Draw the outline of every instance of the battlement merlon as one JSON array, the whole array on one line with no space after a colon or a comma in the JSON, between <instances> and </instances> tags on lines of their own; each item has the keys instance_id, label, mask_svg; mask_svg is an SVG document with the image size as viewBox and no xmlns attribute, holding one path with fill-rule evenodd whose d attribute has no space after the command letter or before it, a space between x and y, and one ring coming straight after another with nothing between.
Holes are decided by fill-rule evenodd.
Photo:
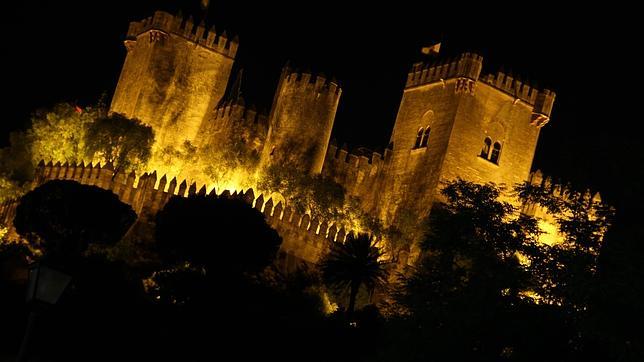
<instances>
[{"instance_id":1,"label":"battlement merlon","mask_svg":"<svg viewBox=\"0 0 644 362\"><path fill-rule=\"evenodd\" d=\"M483 57L472 53L462 53L458 58L429 63L423 62L415 63L408 74L406 89L437 82L444 82L451 79L465 80L469 82L475 82L479 81L503 92L533 107L531 124L541 128L549 121L556 95L553 91L547 89L541 90L532 87L509 75L502 72L481 76Z\"/></svg>"},{"instance_id":2,"label":"battlement merlon","mask_svg":"<svg viewBox=\"0 0 644 362\"><path fill-rule=\"evenodd\" d=\"M252 105L246 106L242 98L235 101L232 101L219 104L213 111L212 115L212 119L218 119L223 118L230 117L234 115L238 115L242 118L252 121L260 122L268 120L268 114L256 110L256 108Z\"/></svg>"},{"instance_id":3,"label":"battlement merlon","mask_svg":"<svg viewBox=\"0 0 644 362\"><path fill-rule=\"evenodd\" d=\"M530 185L543 188L547 192L555 196L563 199L567 199L572 194L576 193L578 191L573 190L570 185L566 185L558 182L554 182L552 178L548 176L544 176L540 169L535 171L531 172L527 180ZM595 203L602 203L602 199L599 192L592 193L588 188L586 191L582 193L586 199Z\"/></svg>"},{"instance_id":4,"label":"battlement merlon","mask_svg":"<svg viewBox=\"0 0 644 362\"><path fill-rule=\"evenodd\" d=\"M305 88L310 88L311 91L333 95L338 98L341 96L342 90L338 82L334 78L330 79L321 74L315 74L295 69L287 65L282 70L281 78L283 83L298 84Z\"/></svg>"},{"instance_id":5,"label":"battlement merlon","mask_svg":"<svg viewBox=\"0 0 644 362\"><path fill-rule=\"evenodd\" d=\"M139 21L130 22L126 40L126 47L128 42L136 41L137 37L147 32L150 32L151 41L155 39L161 34L174 34L194 43L215 51L228 57L234 58L237 51L239 42L237 38L229 39L225 31L220 34L216 33L213 26L208 31L203 22L196 27L192 17L185 18L162 11L156 11L153 16L144 19Z\"/></svg>"},{"instance_id":6,"label":"battlement merlon","mask_svg":"<svg viewBox=\"0 0 644 362\"><path fill-rule=\"evenodd\" d=\"M481 78L482 82L513 96L516 100L520 100L533 107L531 122L534 126L541 127L549 122L556 95L553 91L546 89L540 90L523 83L519 80L514 78L510 75L498 71L496 74L489 74Z\"/></svg>"},{"instance_id":7,"label":"battlement merlon","mask_svg":"<svg viewBox=\"0 0 644 362\"><path fill-rule=\"evenodd\" d=\"M464 53L454 59L451 59L429 63L423 62L415 63L409 73L405 88L409 88L421 85L452 79L463 78L475 81L478 79L482 69L483 60L482 56L472 53Z\"/></svg>"}]
</instances>

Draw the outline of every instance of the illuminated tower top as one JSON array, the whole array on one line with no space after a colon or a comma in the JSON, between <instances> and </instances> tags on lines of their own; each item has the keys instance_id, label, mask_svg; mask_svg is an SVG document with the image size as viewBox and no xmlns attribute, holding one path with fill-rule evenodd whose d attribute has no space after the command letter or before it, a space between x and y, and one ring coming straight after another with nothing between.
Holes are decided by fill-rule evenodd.
<instances>
[{"instance_id":1,"label":"illuminated tower top","mask_svg":"<svg viewBox=\"0 0 644 362\"><path fill-rule=\"evenodd\" d=\"M192 16L186 18L161 11L156 11L153 16L144 19L140 21L130 22L127 34L127 40L135 40L140 35L149 31L156 31L179 36L197 44L218 52L231 58L235 57L238 47L238 37L229 40L225 30L220 34L216 33L214 26L207 30L203 22L197 26L195 26Z\"/></svg>"}]
</instances>

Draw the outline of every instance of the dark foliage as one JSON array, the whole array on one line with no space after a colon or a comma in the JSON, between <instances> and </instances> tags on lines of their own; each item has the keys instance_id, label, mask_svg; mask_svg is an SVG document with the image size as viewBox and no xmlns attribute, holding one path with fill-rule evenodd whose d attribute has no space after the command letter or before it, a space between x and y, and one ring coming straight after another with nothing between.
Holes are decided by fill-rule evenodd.
<instances>
[{"instance_id":1,"label":"dark foliage","mask_svg":"<svg viewBox=\"0 0 644 362\"><path fill-rule=\"evenodd\" d=\"M124 264L108 261L100 257L88 257L80 260L73 275L72 284L63 295L57 305L39 316L32 342L31 355L57 361L79 361L83 360L104 361L120 360L124 358L145 359L150 355L146 347L152 343L151 329L155 327L156 322L153 318L155 310L144 293L141 281L133 276Z\"/></svg>"},{"instance_id":2,"label":"dark foliage","mask_svg":"<svg viewBox=\"0 0 644 362\"><path fill-rule=\"evenodd\" d=\"M273 261L282 240L275 230L268 226L262 213L240 200L195 195L187 198L176 197L169 200L165 207L158 213L156 235L160 253L165 260L172 263L188 262L194 265L228 273L258 272L268 266Z\"/></svg>"},{"instance_id":3,"label":"dark foliage","mask_svg":"<svg viewBox=\"0 0 644 362\"><path fill-rule=\"evenodd\" d=\"M448 358L458 360L488 360L503 359L517 353L517 345L511 338L520 338L522 327L514 322L519 310L528 304L522 300L521 291L531 288L531 280L529 270L520 263L517 253L528 255L534 254L536 246L536 222L527 217L511 218L514 208L509 204L498 200L501 191L493 185L477 185L459 180L447 185L441 192L447 202L435 206L428 221L428 235L422 246L424 254L415 272L404 281L403 287L396 295L406 317L393 322L391 326L402 328L406 336L413 335L414 345L403 360L421 360L428 356L436 356L440 360ZM397 337L394 343L402 342Z\"/></svg>"},{"instance_id":4,"label":"dark foliage","mask_svg":"<svg viewBox=\"0 0 644 362\"><path fill-rule=\"evenodd\" d=\"M94 186L82 185L73 181L53 180L40 186L23 196L17 208L14 225L18 233L32 243L42 243L46 256L50 258L59 258L66 259L78 257L92 243L109 245L118 242L135 220L137 216L130 206L120 202L117 196L111 192Z\"/></svg>"},{"instance_id":5,"label":"dark foliage","mask_svg":"<svg viewBox=\"0 0 644 362\"><path fill-rule=\"evenodd\" d=\"M348 316L351 320L355 308L356 298L361 287L363 287L371 294L376 287L384 285L387 280L388 271L385 263L381 261L382 251L368 235L363 234L357 236L349 235L346 241L333 243L329 252L320 262L320 268L324 282L329 286L338 290L349 292L349 302L347 308Z\"/></svg>"}]
</instances>

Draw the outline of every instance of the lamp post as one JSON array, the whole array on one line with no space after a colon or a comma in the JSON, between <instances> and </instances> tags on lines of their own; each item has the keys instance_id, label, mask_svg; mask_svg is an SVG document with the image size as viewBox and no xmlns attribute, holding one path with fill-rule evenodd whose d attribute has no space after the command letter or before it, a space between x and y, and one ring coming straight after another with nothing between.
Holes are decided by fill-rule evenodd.
<instances>
[{"instance_id":1,"label":"lamp post","mask_svg":"<svg viewBox=\"0 0 644 362\"><path fill-rule=\"evenodd\" d=\"M18 362L22 362L26 356L26 352L35 322L38 308L45 308L56 303L64 291L71 281L71 276L61 271L40 262L30 264L26 298L27 303L32 304L32 308L29 315L27 327L23 339L17 359Z\"/></svg>"}]
</instances>

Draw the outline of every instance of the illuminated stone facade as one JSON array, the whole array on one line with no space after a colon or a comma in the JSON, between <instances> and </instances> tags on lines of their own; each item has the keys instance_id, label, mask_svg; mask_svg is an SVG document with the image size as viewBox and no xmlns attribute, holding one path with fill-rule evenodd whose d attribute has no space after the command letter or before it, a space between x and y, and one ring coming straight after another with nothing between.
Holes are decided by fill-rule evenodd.
<instances>
[{"instance_id":1,"label":"illuminated stone facade","mask_svg":"<svg viewBox=\"0 0 644 362\"><path fill-rule=\"evenodd\" d=\"M390 141L383 154L360 149L356 153L328 144L341 94L338 83L323 77L295 71L287 66L283 69L269 116L258 114L238 102L224 98L238 43L192 22L164 12L156 12L152 17L131 23L125 43L128 52L110 110L140 119L154 128L158 146L177 146L187 140L196 145L226 145L232 134L243 134L245 144L260 156L260 167L275 164L292 166L298 172L323 175L343 185L349 194L360 198L364 210L378 217L387 224L395 223L400 214L411 214L420 219L428 214L432 204L437 199L440 182L459 178L479 183L492 182L510 187L528 179L540 130L549 120L555 96L551 91L534 89L503 73L483 75L483 57L467 52L454 59L443 61L435 54L414 65L409 73Z\"/></svg>"},{"instance_id":2,"label":"illuminated stone facade","mask_svg":"<svg viewBox=\"0 0 644 362\"><path fill-rule=\"evenodd\" d=\"M163 12L156 12L152 17L130 24L125 44L128 51L110 109L141 120L155 129L156 148L179 147L189 140L197 149L230 148L232 142L260 158L250 174L271 165L285 166L294 172L318 175L341 184L348 195L356 197L363 211L378 218L387 226L399 226L412 220L416 224L429 214L433 203L440 200L440 183L458 178L478 183L492 182L510 188L525 181L544 187L558 197L566 198L570 191L531 169L540 130L549 120L555 97L552 91L535 89L503 73L483 74L483 57L468 52L447 61L434 54L413 65L409 73L389 143L381 154L361 147L351 151L329 141L342 91L336 81L284 67L269 115L246 106L238 95L225 94L239 43L192 21ZM124 202L132 206L140 217L134 230L141 230L137 237L153 236L153 217L173 195L185 197L196 194L241 198L265 214L268 223L278 231L283 240L278 262L289 267L301 261L315 263L333 241L344 240L351 231L335 221L297 212L285 204L282 195L264 195L261 191L229 184L216 186L191 175L157 175L156 171L140 175L115 173L112 165L41 163L36 172L35 186L52 179L66 179L111 190ZM517 206L522 213L536 217L544 233L540 241L551 244L561 240L554 217L541 207L527 204ZM0 223L11 225L18 199L0 204ZM400 253L400 264L413 262L413 248ZM591 199L596 202L602 201L598 193ZM591 200L589 191L584 196Z\"/></svg>"},{"instance_id":3,"label":"illuminated stone facade","mask_svg":"<svg viewBox=\"0 0 644 362\"><path fill-rule=\"evenodd\" d=\"M157 147L180 146L184 140L194 140L204 119L211 114L224 95L232 67L238 44L236 39L228 39L225 32L218 34L212 29L207 31L203 25L195 26L191 18L185 19L163 12L158 11L152 17L130 24L125 43L127 54L111 106L111 111L124 114L131 118L137 118L154 127L157 139Z\"/></svg>"},{"instance_id":4,"label":"illuminated stone facade","mask_svg":"<svg viewBox=\"0 0 644 362\"><path fill-rule=\"evenodd\" d=\"M322 170L341 93L341 89L336 82L330 81L319 75L315 76L305 73L299 73L286 66L282 72L271 112L267 138L261 157L264 166L271 164L291 165L311 174L319 174Z\"/></svg>"},{"instance_id":5,"label":"illuminated stone facade","mask_svg":"<svg viewBox=\"0 0 644 362\"><path fill-rule=\"evenodd\" d=\"M128 51L110 111L122 113L152 126L157 138L156 147L178 147L187 140L197 147L228 147L234 134L248 150L259 156L258 169L270 165L288 166L296 173L319 174L342 185L348 194L359 198L363 211L377 217L386 225L395 225L411 215L417 222L427 216L433 203L440 198L439 190L442 182L459 178L478 183L492 182L510 187L525 181L544 182L540 173L530 173L540 128L549 121L555 95L552 91L532 88L503 73L483 75L483 58L467 52L446 62L435 54L414 65L409 73L390 141L382 154L362 148L352 151L329 142L342 91L336 81L284 67L270 113L265 115L245 106L239 97L228 97L225 93L239 42L185 19L163 12L156 12L152 17L131 23L125 43ZM177 185L177 179L164 176L157 180L156 172L140 175L114 174L111 166L42 164L39 168L36 184L52 179L69 179L110 189L135 209L145 223L172 195L211 194L216 192L212 185L197 186L193 179ZM281 256L315 263L329 241L344 238L349 231L313 215L299 215L283 203L245 190L222 191L242 197L266 214L269 221L284 238ZM518 205L524 213L539 217L545 229L553 231L553 221L543 210L530 205ZM4 218L10 217L13 209L9 204L2 206ZM548 242L558 239L553 232Z\"/></svg>"},{"instance_id":6,"label":"illuminated stone facade","mask_svg":"<svg viewBox=\"0 0 644 362\"><path fill-rule=\"evenodd\" d=\"M453 61L415 64L409 74L389 145L383 155L376 153L351 155L345 150L330 147L324 173L346 186L350 192L363 200L364 207L389 223L395 223L399 213L426 216L438 194L439 185L443 182L460 178L477 183L491 182L510 187L528 180L540 129L549 119L555 96L551 91L534 89L504 74L481 76L483 58L466 52Z\"/></svg>"}]
</instances>

